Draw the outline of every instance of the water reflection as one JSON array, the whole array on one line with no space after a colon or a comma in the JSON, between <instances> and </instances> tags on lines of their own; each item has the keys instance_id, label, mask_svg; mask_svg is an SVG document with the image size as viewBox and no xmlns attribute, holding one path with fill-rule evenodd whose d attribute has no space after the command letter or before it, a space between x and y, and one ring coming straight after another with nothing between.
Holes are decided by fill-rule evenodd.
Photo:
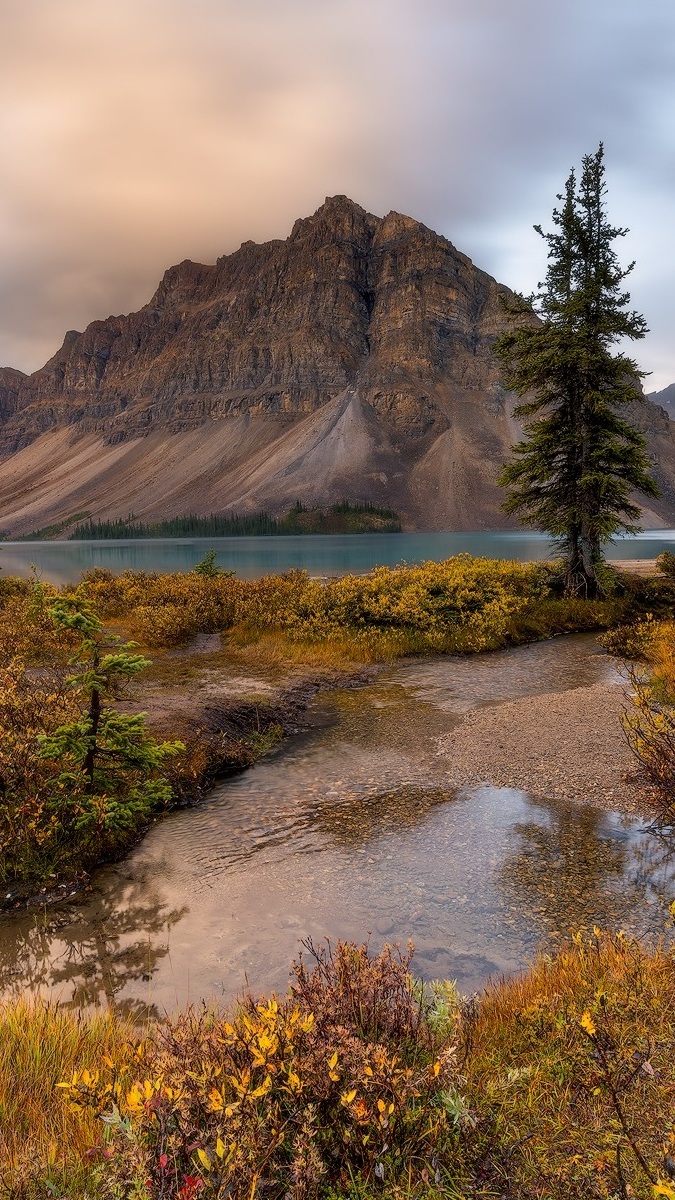
<instances>
[{"instance_id":1,"label":"water reflection","mask_svg":"<svg viewBox=\"0 0 675 1200\"><path fill-rule=\"evenodd\" d=\"M669 925L667 907L675 887L675 837L672 829L658 829L617 814L605 813L590 806L573 806L529 799L530 820L515 822L513 830L520 840L519 846L506 856L499 870L500 885L513 911L527 914L543 936L598 925L615 930L625 928L637 935L665 935Z\"/></svg>"},{"instance_id":2,"label":"water reflection","mask_svg":"<svg viewBox=\"0 0 675 1200\"><path fill-rule=\"evenodd\" d=\"M121 893L113 894L97 891L85 902L87 917L83 920L83 901L3 920L0 942L0 988L5 995L16 995L28 991L34 994L50 994L71 1008L109 1007L137 1021L159 1015L156 1006L144 995L135 993L137 984L149 985L154 973L169 953L170 929L188 913L187 906L171 909L147 885L147 881L139 879L128 884Z\"/></svg>"},{"instance_id":3,"label":"water reflection","mask_svg":"<svg viewBox=\"0 0 675 1200\"><path fill-rule=\"evenodd\" d=\"M521 911L526 911L541 930L568 930L598 922L607 923L612 907L612 880L621 879L627 872L628 846L619 839L608 837L606 815L597 809L585 806L576 808L531 801L532 816L529 821L515 823L514 830L520 840L519 848L507 855L500 869L500 881L505 893Z\"/></svg>"}]
</instances>

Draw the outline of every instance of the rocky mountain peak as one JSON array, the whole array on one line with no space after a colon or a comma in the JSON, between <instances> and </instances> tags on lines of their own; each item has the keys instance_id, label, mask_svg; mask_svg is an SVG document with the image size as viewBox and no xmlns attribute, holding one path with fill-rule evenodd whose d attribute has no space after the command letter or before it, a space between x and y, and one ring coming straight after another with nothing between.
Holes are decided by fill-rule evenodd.
<instances>
[{"instance_id":1,"label":"rocky mountain peak","mask_svg":"<svg viewBox=\"0 0 675 1200\"><path fill-rule=\"evenodd\" d=\"M497 475L519 433L491 346L507 320L501 300L506 290L440 235L409 216L393 211L381 219L343 195L329 196L313 215L297 220L289 237L260 244L248 241L210 266L185 260L167 269L150 302L137 312L92 322L82 333L70 331L52 360L30 376L0 370L0 519L0 529L22 533L86 510L96 517L136 515L148 521L193 512L284 510L296 502L325 504L346 499L386 503L399 510L408 528L475 528L504 526ZM662 412L648 405L640 416L659 468L665 499L646 521L675 520L675 435Z\"/></svg>"},{"instance_id":2,"label":"rocky mountain peak","mask_svg":"<svg viewBox=\"0 0 675 1200\"><path fill-rule=\"evenodd\" d=\"M675 420L675 383L668 386L663 390L649 394L649 399L655 404L661 407L668 415L671 420Z\"/></svg>"},{"instance_id":3,"label":"rocky mountain peak","mask_svg":"<svg viewBox=\"0 0 675 1200\"><path fill-rule=\"evenodd\" d=\"M297 220L293 227L289 241L298 241L309 237L313 242L334 239L360 241L371 236L379 220L346 196L338 195L331 197L326 197L325 201L311 216Z\"/></svg>"}]
</instances>

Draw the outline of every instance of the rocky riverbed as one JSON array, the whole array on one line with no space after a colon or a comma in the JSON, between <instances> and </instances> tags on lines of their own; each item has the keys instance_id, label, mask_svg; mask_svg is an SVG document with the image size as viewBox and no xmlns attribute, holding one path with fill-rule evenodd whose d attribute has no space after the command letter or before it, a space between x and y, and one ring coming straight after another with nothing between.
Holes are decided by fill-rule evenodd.
<instances>
[{"instance_id":1,"label":"rocky riverbed","mask_svg":"<svg viewBox=\"0 0 675 1200\"><path fill-rule=\"evenodd\" d=\"M653 814L654 794L638 770L622 728L622 715L631 702L627 685L618 679L615 683L601 683L509 701L469 713L460 727L438 739L438 752L447 771L449 784L456 787L488 783L494 786L518 788L538 797L556 797L646 816Z\"/></svg>"}]
</instances>

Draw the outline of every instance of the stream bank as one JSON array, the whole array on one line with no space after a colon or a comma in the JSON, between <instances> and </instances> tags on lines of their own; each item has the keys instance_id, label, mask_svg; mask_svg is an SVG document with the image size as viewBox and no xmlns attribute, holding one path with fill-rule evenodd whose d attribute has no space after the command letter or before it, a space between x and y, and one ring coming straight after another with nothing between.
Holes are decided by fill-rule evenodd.
<instances>
[{"instance_id":1,"label":"stream bank","mask_svg":"<svg viewBox=\"0 0 675 1200\"><path fill-rule=\"evenodd\" d=\"M640 773L623 732L622 717L631 700L619 678L613 683L600 683L503 703L496 707L485 707L468 715L458 730L439 739L438 752L448 773L448 783L457 787L489 784L496 787L519 788L536 797L554 797L650 819L657 815L657 794Z\"/></svg>"},{"instance_id":2,"label":"stream bank","mask_svg":"<svg viewBox=\"0 0 675 1200\"><path fill-rule=\"evenodd\" d=\"M551 796L651 819L657 815L655 791L640 773L623 732L622 715L630 703L628 684L608 656L605 680L580 678L580 686L540 692L533 678L533 694L512 700L483 698L477 708L463 714L460 726L439 738L435 747L451 788L486 786L518 788L538 797ZM285 737L298 734L306 727L306 713L314 698L322 692L361 687L392 670L390 663L374 664L350 671L298 668L245 674L222 650L220 635L199 635L189 647L165 655L164 667L172 663L180 678L171 686L158 682L144 685L128 709L142 703L153 729L162 737L178 737L201 748L202 774L187 772L175 781L179 796L187 803L200 799L215 780L248 767ZM529 648L537 650L532 664L557 653L555 639L520 647L521 662L527 662ZM454 657L464 673L482 674L482 660L489 663L493 653ZM425 659L400 659L400 665L424 668ZM564 635L572 645L576 636L588 640L593 635Z\"/></svg>"},{"instance_id":3,"label":"stream bank","mask_svg":"<svg viewBox=\"0 0 675 1200\"><path fill-rule=\"evenodd\" d=\"M367 684L316 693L301 721L304 728L248 770L219 782L197 807L167 813L123 861L97 869L86 892L43 912L11 912L0 917L0 993L40 995L81 1008L106 1004L137 1019L200 1000L229 1001L248 985L256 992L285 991L288 969L304 937L371 941L373 949L387 942L416 943L415 970L425 978L455 978L464 994L482 987L489 979L521 970L540 947L553 947L573 929L597 925L657 939L667 927L667 906L675 891L674 851L669 831L654 832L634 817L554 795L538 796L514 787L455 787L438 744L460 735L464 723L521 702L531 706L552 695L607 686L621 691L613 664L591 635L575 635L487 655L413 660L385 667Z\"/></svg>"}]
</instances>

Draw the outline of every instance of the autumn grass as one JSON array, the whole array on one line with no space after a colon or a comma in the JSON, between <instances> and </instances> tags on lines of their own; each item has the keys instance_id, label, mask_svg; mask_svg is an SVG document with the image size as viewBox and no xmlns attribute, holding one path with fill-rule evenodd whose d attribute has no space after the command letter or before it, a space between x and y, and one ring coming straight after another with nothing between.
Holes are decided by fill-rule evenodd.
<instances>
[{"instance_id":1,"label":"autumn grass","mask_svg":"<svg viewBox=\"0 0 675 1200\"><path fill-rule=\"evenodd\" d=\"M7 1004L0 1011L0 1146L6 1195L21 1200L39 1200L51 1194L102 1200L197 1200L276 1198L295 1200L442 1200L514 1196L521 1200L612 1200L675 1196L670 1178L675 1104L675 963L672 952L596 931L579 933L554 956L543 956L522 976L493 985L477 1000L460 1003L451 984L425 988L409 974L408 957L386 948L378 956L349 943L321 950L317 961L296 965L287 997L249 999L233 1013L194 1008L150 1027L139 1047L118 1018L78 1016L43 1004Z\"/></svg>"},{"instance_id":2,"label":"autumn grass","mask_svg":"<svg viewBox=\"0 0 675 1200\"><path fill-rule=\"evenodd\" d=\"M83 1196L93 1177L88 1151L102 1143L103 1127L92 1112L73 1112L62 1099L57 1084L84 1070L96 1070L103 1058L125 1055L131 1031L120 1018L107 1013L84 1017L44 1002L17 1001L0 1004L0 1195L14 1198L68 1194L70 1200Z\"/></svg>"},{"instance_id":3,"label":"autumn grass","mask_svg":"<svg viewBox=\"0 0 675 1200\"><path fill-rule=\"evenodd\" d=\"M651 1197L658 1179L664 1176L664 1144L671 1147L675 1096L675 1063L672 1050L675 1021L675 966L672 955L661 948L648 952L622 935L611 937L596 932L589 936L577 935L571 945L552 958L542 957L526 975L488 989L467 1028L466 1097L481 1133L469 1139L476 1162L485 1156L492 1194L509 1193L525 1200L541 1197Z\"/></svg>"}]
</instances>

